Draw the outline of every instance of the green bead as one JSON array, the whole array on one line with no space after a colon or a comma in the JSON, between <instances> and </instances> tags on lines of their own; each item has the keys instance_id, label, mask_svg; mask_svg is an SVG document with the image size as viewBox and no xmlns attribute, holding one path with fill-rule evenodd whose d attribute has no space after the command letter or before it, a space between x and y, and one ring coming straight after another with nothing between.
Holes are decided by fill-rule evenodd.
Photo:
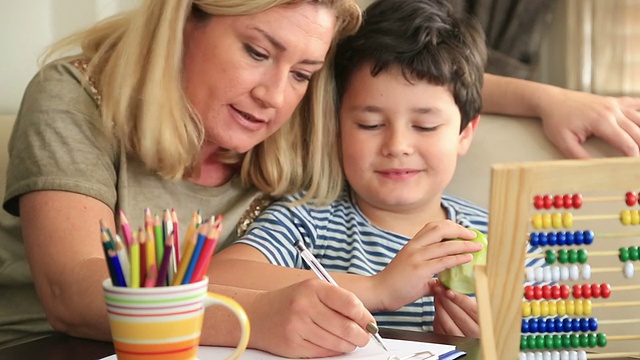
<instances>
[{"instance_id":1,"label":"green bead","mask_svg":"<svg viewBox=\"0 0 640 360\"><path fill-rule=\"evenodd\" d=\"M564 334L562 335L561 336L562 348L569 348L571 347L571 343L569 335Z\"/></svg>"},{"instance_id":2,"label":"green bead","mask_svg":"<svg viewBox=\"0 0 640 360\"><path fill-rule=\"evenodd\" d=\"M595 334L591 333L589 334L588 335L588 346L592 348L596 346L597 345L596 336Z\"/></svg>"},{"instance_id":3,"label":"green bead","mask_svg":"<svg viewBox=\"0 0 640 360\"><path fill-rule=\"evenodd\" d=\"M580 341L580 345L581 347L585 347L590 346L590 338L586 335L588 334L580 334L579 337Z\"/></svg>"},{"instance_id":4,"label":"green bead","mask_svg":"<svg viewBox=\"0 0 640 360\"><path fill-rule=\"evenodd\" d=\"M527 340L526 336L522 336L521 334L520 349L521 350L528 350L527 341Z\"/></svg>"},{"instance_id":5,"label":"green bead","mask_svg":"<svg viewBox=\"0 0 640 360\"><path fill-rule=\"evenodd\" d=\"M528 349L536 349L536 345L535 336L531 335L528 335L527 338L527 345Z\"/></svg>"},{"instance_id":6,"label":"green bead","mask_svg":"<svg viewBox=\"0 0 640 360\"><path fill-rule=\"evenodd\" d=\"M556 259L556 256L553 250L548 250L544 253L546 254L545 259L545 260L547 264L551 264L555 263Z\"/></svg>"},{"instance_id":7,"label":"green bead","mask_svg":"<svg viewBox=\"0 0 640 360\"><path fill-rule=\"evenodd\" d=\"M630 246L628 249L629 255L629 259L632 261L637 261L639 258L639 254L638 247L634 246Z\"/></svg>"},{"instance_id":8,"label":"green bead","mask_svg":"<svg viewBox=\"0 0 640 360\"><path fill-rule=\"evenodd\" d=\"M606 347L607 343L607 341L606 334L602 333L598 333L596 336L597 341L597 345L600 347Z\"/></svg>"},{"instance_id":9,"label":"green bead","mask_svg":"<svg viewBox=\"0 0 640 360\"><path fill-rule=\"evenodd\" d=\"M562 342L560 336L556 334L557 335L553 335L553 348L557 350L558 349L562 349Z\"/></svg>"},{"instance_id":10,"label":"green bead","mask_svg":"<svg viewBox=\"0 0 640 360\"><path fill-rule=\"evenodd\" d=\"M586 250L582 249L581 249L577 251L578 257L578 262L582 264L584 264L586 263L588 259L588 255Z\"/></svg>"},{"instance_id":11,"label":"green bead","mask_svg":"<svg viewBox=\"0 0 640 360\"><path fill-rule=\"evenodd\" d=\"M537 335L536 338L536 349L544 349L545 344L544 340L544 336L540 335Z\"/></svg>"},{"instance_id":12,"label":"green bead","mask_svg":"<svg viewBox=\"0 0 640 360\"><path fill-rule=\"evenodd\" d=\"M579 336L576 334L571 334L570 337L570 344L572 348L576 348L580 346Z\"/></svg>"},{"instance_id":13,"label":"green bead","mask_svg":"<svg viewBox=\"0 0 640 360\"><path fill-rule=\"evenodd\" d=\"M573 249L572 249L568 251L568 255L569 263L573 264L577 262L578 260L577 252Z\"/></svg>"},{"instance_id":14,"label":"green bead","mask_svg":"<svg viewBox=\"0 0 640 360\"><path fill-rule=\"evenodd\" d=\"M567 263L568 259L568 255L566 251L566 250L561 249L563 250L558 250L558 262L562 264L563 264Z\"/></svg>"},{"instance_id":15,"label":"green bead","mask_svg":"<svg viewBox=\"0 0 640 360\"><path fill-rule=\"evenodd\" d=\"M553 339L551 335L547 334L548 335L544 335L544 348L547 349L552 350L553 348Z\"/></svg>"},{"instance_id":16,"label":"green bead","mask_svg":"<svg viewBox=\"0 0 640 360\"><path fill-rule=\"evenodd\" d=\"M627 248L621 247L619 250L619 258L621 262L625 262L629 260L629 253Z\"/></svg>"}]
</instances>

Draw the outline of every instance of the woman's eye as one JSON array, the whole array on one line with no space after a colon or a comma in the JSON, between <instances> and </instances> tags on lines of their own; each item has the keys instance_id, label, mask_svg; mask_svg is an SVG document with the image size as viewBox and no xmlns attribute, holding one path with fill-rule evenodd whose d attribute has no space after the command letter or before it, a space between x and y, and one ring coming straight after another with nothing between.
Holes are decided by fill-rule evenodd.
<instances>
[{"instance_id":1,"label":"woman's eye","mask_svg":"<svg viewBox=\"0 0 640 360\"><path fill-rule=\"evenodd\" d=\"M311 78L311 75L309 74L304 73L300 72L293 72L294 78L299 82L309 82Z\"/></svg>"},{"instance_id":2,"label":"woman's eye","mask_svg":"<svg viewBox=\"0 0 640 360\"><path fill-rule=\"evenodd\" d=\"M244 46L246 52L253 58L260 61L268 59L268 55L259 51L250 45L246 44Z\"/></svg>"}]
</instances>

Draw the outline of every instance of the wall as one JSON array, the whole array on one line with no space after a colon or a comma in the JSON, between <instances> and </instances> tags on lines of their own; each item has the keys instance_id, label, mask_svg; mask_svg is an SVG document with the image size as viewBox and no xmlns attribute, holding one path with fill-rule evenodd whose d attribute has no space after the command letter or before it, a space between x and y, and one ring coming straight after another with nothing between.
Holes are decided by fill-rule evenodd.
<instances>
[{"instance_id":1,"label":"wall","mask_svg":"<svg viewBox=\"0 0 640 360\"><path fill-rule=\"evenodd\" d=\"M0 52L3 56L0 60L0 114L12 114L17 112L23 91L27 84L38 68L38 59L50 43L83 28L88 26L96 21L119 11L126 9L135 4L137 0L22 0L18 1L0 1L0 33L4 35L0 39Z\"/></svg>"}]
</instances>

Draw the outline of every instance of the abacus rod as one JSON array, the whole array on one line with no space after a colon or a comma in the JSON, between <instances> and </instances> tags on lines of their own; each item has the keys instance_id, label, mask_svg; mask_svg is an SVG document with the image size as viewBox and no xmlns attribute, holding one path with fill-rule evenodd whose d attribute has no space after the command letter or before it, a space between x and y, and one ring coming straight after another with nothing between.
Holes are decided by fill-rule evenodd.
<instances>
[{"instance_id":1,"label":"abacus rod","mask_svg":"<svg viewBox=\"0 0 640 360\"><path fill-rule=\"evenodd\" d=\"M601 202L620 201L624 201L626 197L622 196L616 196L610 195L612 196L594 196L584 197L582 198L583 202Z\"/></svg>"},{"instance_id":2,"label":"abacus rod","mask_svg":"<svg viewBox=\"0 0 640 360\"><path fill-rule=\"evenodd\" d=\"M617 291L632 290L636 290L640 289L640 285L618 285L614 286L611 286L611 291Z\"/></svg>"},{"instance_id":3,"label":"abacus rod","mask_svg":"<svg viewBox=\"0 0 640 360\"><path fill-rule=\"evenodd\" d=\"M592 308L603 307L621 307L636 306L640 306L640 301L619 301L621 302L616 302L596 303L592 303L591 306Z\"/></svg>"},{"instance_id":4,"label":"abacus rod","mask_svg":"<svg viewBox=\"0 0 640 360\"><path fill-rule=\"evenodd\" d=\"M617 232L615 233L600 233L594 234L594 237L604 238L617 237L636 237L640 236L640 232Z\"/></svg>"},{"instance_id":5,"label":"abacus rod","mask_svg":"<svg viewBox=\"0 0 640 360\"><path fill-rule=\"evenodd\" d=\"M604 251L597 251L587 252L587 256L603 256L616 255L616 256L620 254L620 251L615 250L611 250L607 251L603 250ZM545 258L547 254L543 253L528 253L524 256L527 258Z\"/></svg>"},{"instance_id":6,"label":"abacus rod","mask_svg":"<svg viewBox=\"0 0 640 360\"><path fill-rule=\"evenodd\" d=\"M619 352L615 353L607 353L591 354L587 354L587 359L606 359L621 358L636 357L640 357L640 352Z\"/></svg>"},{"instance_id":7,"label":"abacus rod","mask_svg":"<svg viewBox=\"0 0 640 360\"><path fill-rule=\"evenodd\" d=\"M617 214L602 214L598 215L581 215L573 216L573 220L576 221L590 220L611 219L619 219L621 215Z\"/></svg>"},{"instance_id":8,"label":"abacus rod","mask_svg":"<svg viewBox=\"0 0 640 360\"><path fill-rule=\"evenodd\" d=\"M623 268L619 267L603 267L601 268L593 268L591 269L591 273L611 272L621 272ZM640 267L636 268L634 266L634 271L640 271Z\"/></svg>"},{"instance_id":9,"label":"abacus rod","mask_svg":"<svg viewBox=\"0 0 640 360\"><path fill-rule=\"evenodd\" d=\"M598 320L598 324L603 325L625 324L631 323L635 323L640 322L640 318L636 318L634 319L620 319L602 320Z\"/></svg>"},{"instance_id":10,"label":"abacus rod","mask_svg":"<svg viewBox=\"0 0 640 360\"><path fill-rule=\"evenodd\" d=\"M636 334L634 335L609 335L606 337L607 341L621 341L636 340L640 339L640 335Z\"/></svg>"}]
</instances>

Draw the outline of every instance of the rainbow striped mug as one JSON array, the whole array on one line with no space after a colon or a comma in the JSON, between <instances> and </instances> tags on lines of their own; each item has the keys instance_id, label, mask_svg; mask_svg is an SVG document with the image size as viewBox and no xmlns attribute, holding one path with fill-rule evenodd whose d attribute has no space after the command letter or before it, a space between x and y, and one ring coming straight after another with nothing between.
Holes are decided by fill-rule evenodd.
<instances>
[{"instance_id":1,"label":"rainbow striped mug","mask_svg":"<svg viewBox=\"0 0 640 360\"><path fill-rule=\"evenodd\" d=\"M106 279L103 283L103 289L114 346L119 360L132 360L155 359L159 360L196 359L204 314L204 308L213 305L221 305L230 309L240 321L242 335L236 349L228 359L237 359L245 350L249 339L250 325L246 314L242 307L233 299L206 291L209 279L205 277L202 281L185 285L145 288L137 288L117 287L112 285L111 279Z\"/></svg>"}]
</instances>

